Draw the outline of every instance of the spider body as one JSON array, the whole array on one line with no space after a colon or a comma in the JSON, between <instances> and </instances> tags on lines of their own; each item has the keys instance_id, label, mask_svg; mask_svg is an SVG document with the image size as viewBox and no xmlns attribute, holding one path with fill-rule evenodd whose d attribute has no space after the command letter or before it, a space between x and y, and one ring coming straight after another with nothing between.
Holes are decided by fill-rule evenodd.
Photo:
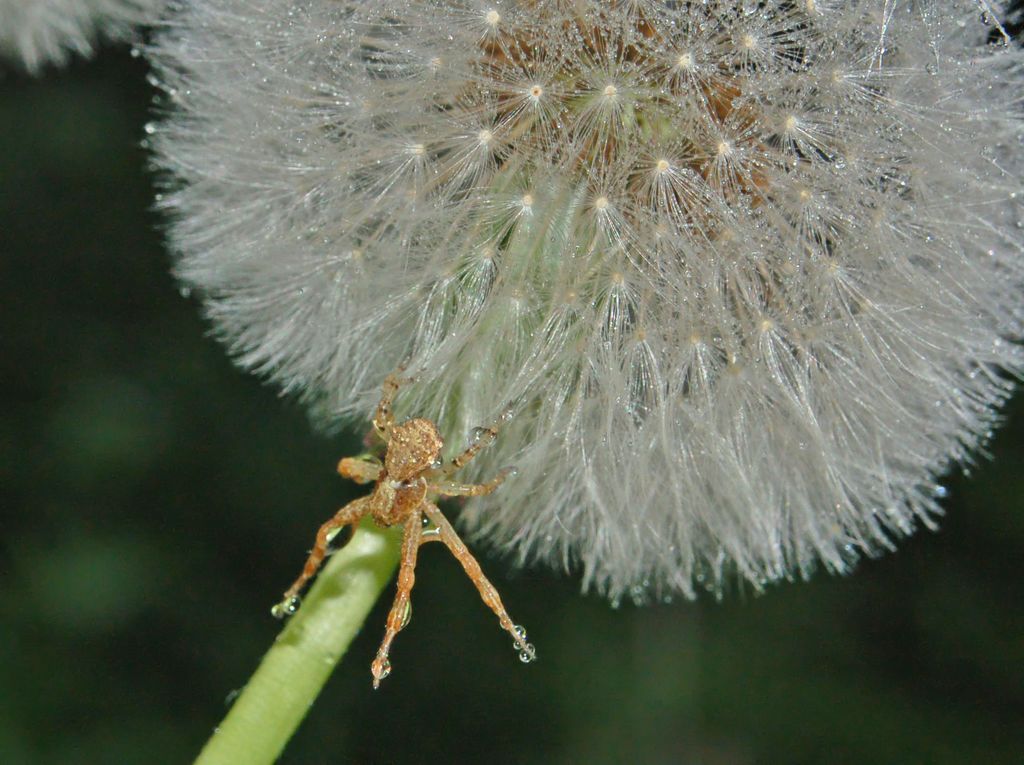
<instances>
[{"instance_id":1,"label":"spider body","mask_svg":"<svg viewBox=\"0 0 1024 765\"><path fill-rule=\"evenodd\" d=\"M440 457L444 444L436 425L430 420L418 418L395 424L391 407L401 381L392 374L385 380L383 394L373 419L374 429L385 443L384 461L371 457L342 458L337 468L341 475L358 483L376 485L369 496L357 499L342 508L318 530L314 546L301 573L271 612L280 619L293 613L299 608L299 592L319 568L327 554L329 543L344 527L355 524L369 514L379 526L387 527L402 524L404 528L396 598L387 619L385 635L371 668L374 688L390 673L389 651L393 639L408 621L418 548L424 543L435 540L444 543L460 563L477 588L483 600L497 616L503 629L509 632L523 662L535 659L535 648L526 641L525 629L514 624L508 615L494 586L485 577L478 563L434 502L439 496L471 496L488 494L495 490L512 471L507 468L490 481L482 484L464 484L451 481L449 477L475 457L477 453L496 437L496 427L478 429L473 443L445 466Z\"/></svg>"}]
</instances>

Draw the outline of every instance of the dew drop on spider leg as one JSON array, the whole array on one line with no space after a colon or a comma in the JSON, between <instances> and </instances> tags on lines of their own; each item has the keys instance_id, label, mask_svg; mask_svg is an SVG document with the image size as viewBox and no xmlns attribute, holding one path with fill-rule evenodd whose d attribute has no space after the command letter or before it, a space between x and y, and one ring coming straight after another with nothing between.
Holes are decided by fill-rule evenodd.
<instances>
[{"instance_id":1,"label":"dew drop on spider leg","mask_svg":"<svg viewBox=\"0 0 1024 765\"><path fill-rule=\"evenodd\" d=\"M380 666L379 677L378 679L382 680L390 675L392 668L391 663L389 659L384 659Z\"/></svg>"},{"instance_id":2,"label":"dew drop on spider leg","mask_svg":"<svg viewBox=\"0 0 1024 765\"><path fill-rule=\"evenodd\" d=\"M531 663L536 660L536 651L534 645L531 643L527 643L527 648L519 653L519 658L522 663Z\"/></svg>"},{"instance_id":3,"label":"dew drop on spider leg","mask_svg":"<svg viewBox=\"0 0 1024 765\"><path fill-rule=\"evenodd\" d=\"M401 628L404 629L411 622L413 609L411 601L407 601L404 608L402 613L401 624Z\"/></svg>"},{"instance_id":4,"label":"dew drop on spider leg","mask_svg":"<svg viewBox=\"0 0 1024 765\"><path fill-rule=\"evenodd\" d=\"M286 599L274 606L271 610L272 615L278 619L283 619L296 613L301 605L301 598L297 595Z\"/></svg>"},{"instance_id":5,"label":"dew drop on spider leg","mask_svg":"<svg viewBox=\"0 0 1024 765\"><path fill-rule=\"evenodd\" d=\"M472 430L470 439L472 444L475 445L479 443L483 440L490 437L493 431L489 428L483 427L477 427Z\"/></svg>"},{"instance_id":6,"label":"dew drop on spider leg","mask_svg":"<svg viewBox=\"0 0 1024 765\"><path fill-rule=\"evenodd\" d=\"M514 625L513 629L516 637L518 638L513 644L513 648L519 652L519 658L522 663L530 663L536 660L536 651L535 646L527 641L527 633L525 628L521 625Z\"/></svg>"}]
</instances>

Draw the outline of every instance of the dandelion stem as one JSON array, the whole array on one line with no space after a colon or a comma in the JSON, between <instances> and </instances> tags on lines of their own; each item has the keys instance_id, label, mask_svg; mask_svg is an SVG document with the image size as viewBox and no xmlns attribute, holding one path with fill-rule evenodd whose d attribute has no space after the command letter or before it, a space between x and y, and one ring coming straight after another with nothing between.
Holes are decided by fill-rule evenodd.
<instances>
[{"instance_id":1,"label":"dandelion stem","mask_svg":"<svg viewBox=\"0 0 1024 765\"><path fill-rule=\"evenodd\" d=\"M400 552L400 533L381 529L368 520L362 524L349 542L333 556L318 578L301 607L278 637L241 693L196 760L196 765L257 765L274 763L316 698L331 672L342 657L396 568Z\"/></svg>"}]
</instances>

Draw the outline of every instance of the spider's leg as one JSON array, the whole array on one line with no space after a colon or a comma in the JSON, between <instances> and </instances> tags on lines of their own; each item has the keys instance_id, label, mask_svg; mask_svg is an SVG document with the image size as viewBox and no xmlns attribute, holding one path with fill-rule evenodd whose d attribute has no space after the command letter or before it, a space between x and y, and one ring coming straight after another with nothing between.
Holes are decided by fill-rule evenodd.
<instances>
[{"instance_id":1,"label":"spider's leg","mask_svg":"<svg viewBox=\"0 0 1024 765\"><path fill-rule=\"evenodd\" d=\"M329 520L320 527L317 533L314 546L309 555L300 575L285 593L281 602L274 606L272 612L275 617L282 618L295 612L300 604L298 594L309 579L317 572L326 556L329 542L344 527L357 522L370 511L370 497L357 499L343 507Z\"/></svg>"},{"instance_id":2,"label":"spider's leg","mask_svg":"<svg viewBox=\"0 0 1024 765\"><path fill-rule=\"evenodd\" d=\"M477 454L493 442L497 436L499 426L507 417L507 415L499 419L499 421L487 427L475 427L470 445L461 453L454 458L437 473L438 477L446 478L452 475L473 459Z\"/></svg>"},{"instance_id":3,"label":"spider's leg","mask_svg":"<svg viewBox=\"0 0 1024 765\"><path fill-rule=\"evenodd\" d=\"M431 484L431 489L444 496L477 496L490 494L498 488L504 481L508 477L515 474L515 468L508 467L500 471L496 477L487 482L480 484L457 483L445 481Z\"/></svg>"},{"instance_id":4,"label":"spider's leg","mask_svg":"<svg viewBox=\"0 0 1024 765\"><path fill-rule=\"evenodd\" d=\"M373 426L380 437L386 442L390 440L390 434L394 421L392 406L399 387L408 380L400 378L397 374L393 373L386 377L382 387L382 397L373 418Z\"/></svg>"},{"instance_id":5,"label":"spider's leg","mask_svg":"<svg viewBox=\"0 0 1024 765\"><path fill-rule=\"evenodd\" d=\"M371 457L346 457L339 462L337 470L341 476L361 484L373 483L378 480L383 468L379 461Z\"/></svg>"},{"instance_id":6,"label":"spider's leg","mask_svg":"<svg viewBox=\"0 0 1024 765\"><path fill-rule=\"evenodd\" d=\"M387 617L385 634L371 667L374 689L378 688L381 680L390 674L391 667L388 655L393 639L408 624L411 604L411 594L415 581L415 571L418 549L421 543L422 521L422 514L418 508L411 512L404 524L400 563L395 599Z\"/></svg>"},{"instance_id":7,"label":"spider's leg","mask_svg":"<svg viewBox=\"0 0 1024 765\"><path fill-rule=\"evenodd\" d=\"M536 652L534 646L526 641L526 635L523 629L514 624L507 612L496 589L483 573L479 564L465 544L437 506L426 501L423 506L425 514L438 530L440 539L464 568L467 575L477 588L482 600L497 616L500 624L512 637L523 661L528 662L536 658Z\"/></svg>"}]
</instances>

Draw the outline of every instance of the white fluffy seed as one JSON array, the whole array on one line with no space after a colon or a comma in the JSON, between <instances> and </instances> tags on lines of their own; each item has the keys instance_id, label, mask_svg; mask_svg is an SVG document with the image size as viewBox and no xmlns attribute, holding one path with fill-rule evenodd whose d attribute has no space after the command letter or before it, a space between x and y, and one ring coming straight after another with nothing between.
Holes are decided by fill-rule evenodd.
<instances>
[{"instance_id":1,"label":"white fluffy seed","mask_svg":"<svg viewBox=\"0 0 1024 765\"><path fill-rule=\"evenodd\" d=\"M205 296L209 314L241 364L269 375L313 403L320 418L364 417L377 401L380 381L403 360L416 377L396 402L398 415L436 418L453 449L512 402L515 412L466 478L488 478L509 463L521 470L497 492L467 507L462 519L474 532L527 558L577 566L586 588L640 597L717 588L731 575L762 584L823 566L838 572L938 515L938 477L985 439L1024 364L1021 353L1024 229L1020 114L1012 95L1024 88L1024 57L1017 47L990 46L974 0L775 2L716 0L701 3L505 0L500 11L456 1L305 0L299 15L292 0L196 0L179 4L155 43L153 63L167 87L188 94L152 135L158 161L177 190L163 198L182 280ZM887 18L882 54L877 18ZM423 73L442 51L446 64Z\"/></svg>"}]
</instances>

